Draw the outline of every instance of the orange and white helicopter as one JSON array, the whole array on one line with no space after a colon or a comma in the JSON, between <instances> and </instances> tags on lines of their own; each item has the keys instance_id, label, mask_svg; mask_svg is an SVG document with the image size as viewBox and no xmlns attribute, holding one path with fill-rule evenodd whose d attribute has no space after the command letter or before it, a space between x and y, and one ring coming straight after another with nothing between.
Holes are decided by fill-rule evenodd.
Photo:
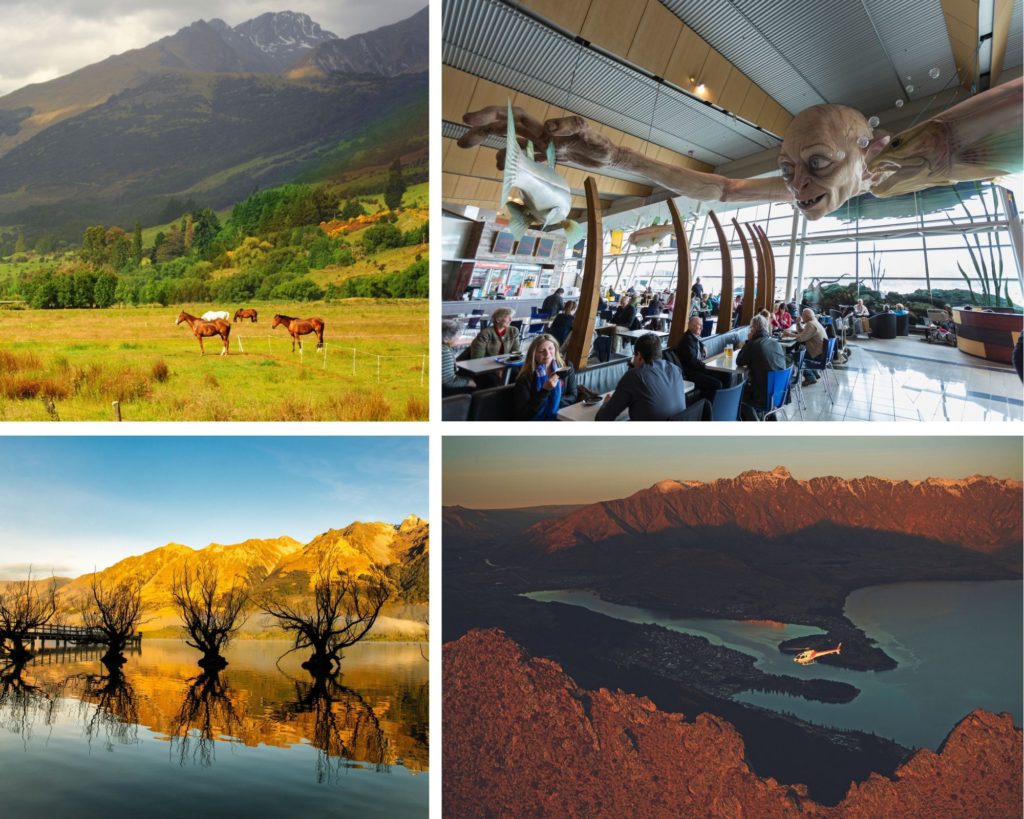
<instances>
[{"instance_id":1,"label":"orange and white helicopter","mask_svg":"<svg viewBox=\"0 0 1024 819\"><path fill-rule=\"evenodd\" d=\"M821 657L832 654L840 654L841 650L841 641L834 648L825 650L804 649L793 658L795 662L802 665L808 665L813 664L815 660Z\"/></svg>"}]
</instances>

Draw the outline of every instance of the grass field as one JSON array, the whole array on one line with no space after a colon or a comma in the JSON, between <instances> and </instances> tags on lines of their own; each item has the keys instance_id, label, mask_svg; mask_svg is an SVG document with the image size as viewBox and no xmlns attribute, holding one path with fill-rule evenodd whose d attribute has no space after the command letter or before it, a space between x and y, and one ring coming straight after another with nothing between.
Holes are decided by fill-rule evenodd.
<instances>
[{"instance_id":1,"label":"grass field","mask_svg":"<svg viewBox=\"0 0 1024 819\"><path fill-rule=\"evenodd\" d=\"M246 303L259 310L259 322L232 324L229 356L220 357L221 339L205 339L207 354L201 358L197 341L186 325L173 325L181 309L199 316L212 305L68 310L0 309L0 421L36 420L89 421L114 419L112 402L119 401L123 421L241 421L426 420L428 416L428 310L426 300L352 299L328 303ZM291 340L283 326L271 332L270 321L275 312L304 317L316 315L324 319L326 355L315 353L315 336L304 336L304 354L291 353ZM216 307L233 311L239 305Z\"/></svg>"}]
</instances>

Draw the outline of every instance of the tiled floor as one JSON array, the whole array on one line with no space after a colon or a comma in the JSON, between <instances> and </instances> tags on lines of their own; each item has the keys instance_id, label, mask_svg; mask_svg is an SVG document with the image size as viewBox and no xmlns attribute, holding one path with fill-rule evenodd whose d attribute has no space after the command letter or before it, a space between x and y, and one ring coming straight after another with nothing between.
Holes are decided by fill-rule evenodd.
<instances>
[{"instance_id":1,"label":"tiled floor","mask_svg":"<svg viewBox=\"0 0 1024 819\"><path fill-rule=\"evenodd\" d=\"M1012 367L969 356L952 347L927 344L920 336L891 340L861 340L848 342L852 355L847 365L836 369L838 389L833 385L834 404L830 402L822 382L803 390L805 405L803 420L826 421L854 420L917 421L1024 421L1024 390ZM786 409L790 420L800 420L794 405Z\"/></svg>"}]
</instances>

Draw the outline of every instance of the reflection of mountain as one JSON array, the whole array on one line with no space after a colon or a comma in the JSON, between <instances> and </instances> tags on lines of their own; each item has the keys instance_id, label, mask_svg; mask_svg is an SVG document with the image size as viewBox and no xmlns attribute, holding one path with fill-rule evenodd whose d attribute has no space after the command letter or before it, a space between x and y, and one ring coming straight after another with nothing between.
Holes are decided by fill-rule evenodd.
<instances>
[{"instance_id":1,"label":"reflection of mountain","mask_svg":"<svg viewBox=\"0 0 1024 819\"><path fill-rule=\"evenodd\" d=\"M343 665L344 673L323 698L309 688L309 676L297 666L297 657L281 664L288 674L275 669L274 657L288 648L284 644L250 643L228 650L229 668L216 675L196 675L196 653L178 641L146 640L142 655L131 655L116 686L108 676L95 675L96 663L32 663L25 668L23 685L56 696L72 698L89 707L75 718L93 729L92 735L106 743L121 742L137 723L173 743L173 756L184 764L215 764L217 742L234 742L250 747L312 745L327 755L326 765L336 767L335 752L344 747L347 759L372 765L399 764L412 771L428 770L428 748L425 728L428 718L427 665L415 644L374 644L351 649ZM0 708L0 726L7 715Z\"/></svg>"},{"instance_id":2,"label":"reflection of mountain","mask_svg":"<svg viewBox=\"0 0 1024 819\"><path fill-rule=\"evenodd\" d=\"M252 539L236 544L212 544L200 550L172 543L143 554L126 558L98 573L104 582L115 583L127 578L143 578L143 600L147 607L146 622L140 627L144 633L180 626L180 618L171 605L170 591L173 580L188 562L210 565L218 572L222 584L229 585L236 578L252 583L256 592L267 590L299 592L310 588L319 556L326 553L333 556L338 567L361 574L374 565L382 567L400 589L384 609L377 633L406 633L418 637L422 634L428 596L429 527L426 521L412 515L397 526L378 522L355 522L340 530L328 530L304 545L287 536L273 539ZM89 594L92 575L86 575L62 584L58 595L68 611L77 610L77 602ZM263 618L254 616L247 629L255 632L263 628ZM416 582L403 585L405 579Z\"/></svg>"},{"instance_id":3,"label":"reflection of mountain","mask_svg":"<svg viewBox=\"0 0 1024 819\"><path fill-rule=\"evenodd\" d=\"M938 755L923 749L898 768L893 779L873 773L865 783L852 785L844 801L834 811L812 800L803 785L785 785L757 776L746 762L743 739L728 721L702 713L689 723L682 715L660 711L650 700L624 693L580 688L554 661L531 658L498 631L473 632L444 647L444 803L447 816L481 815L482 804L490 813L508 815L636 815L639 799L647 816L959 816L986 817L1018 815L1021 802L1021 732L1008 716L975 711L955 726Z\"/></svg>"}]
</instances>

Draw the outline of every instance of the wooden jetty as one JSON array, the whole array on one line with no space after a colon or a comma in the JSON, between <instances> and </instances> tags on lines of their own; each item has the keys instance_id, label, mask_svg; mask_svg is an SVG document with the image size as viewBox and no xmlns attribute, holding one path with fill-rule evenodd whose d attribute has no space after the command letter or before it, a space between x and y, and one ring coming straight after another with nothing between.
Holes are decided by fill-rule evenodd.
<instances>
[{"instance_id":1,"label":"wooden jetty","mask_svg":"<svg viewBox=\"0 0 1024 819\"><path fill-rule=\"evenodd\" d=\"M31 650L35 650L37 640L40 650L45 650L47 640L53 643L54 647L66 647L70 645L94 645L106 643L104 633L100 630L86 627L55 624L49 624L31 630L26 636L26 640L30 645ZM141 646L142 633L137 633L128 638L126 646Z\"/></svg>"}]
</instances>

